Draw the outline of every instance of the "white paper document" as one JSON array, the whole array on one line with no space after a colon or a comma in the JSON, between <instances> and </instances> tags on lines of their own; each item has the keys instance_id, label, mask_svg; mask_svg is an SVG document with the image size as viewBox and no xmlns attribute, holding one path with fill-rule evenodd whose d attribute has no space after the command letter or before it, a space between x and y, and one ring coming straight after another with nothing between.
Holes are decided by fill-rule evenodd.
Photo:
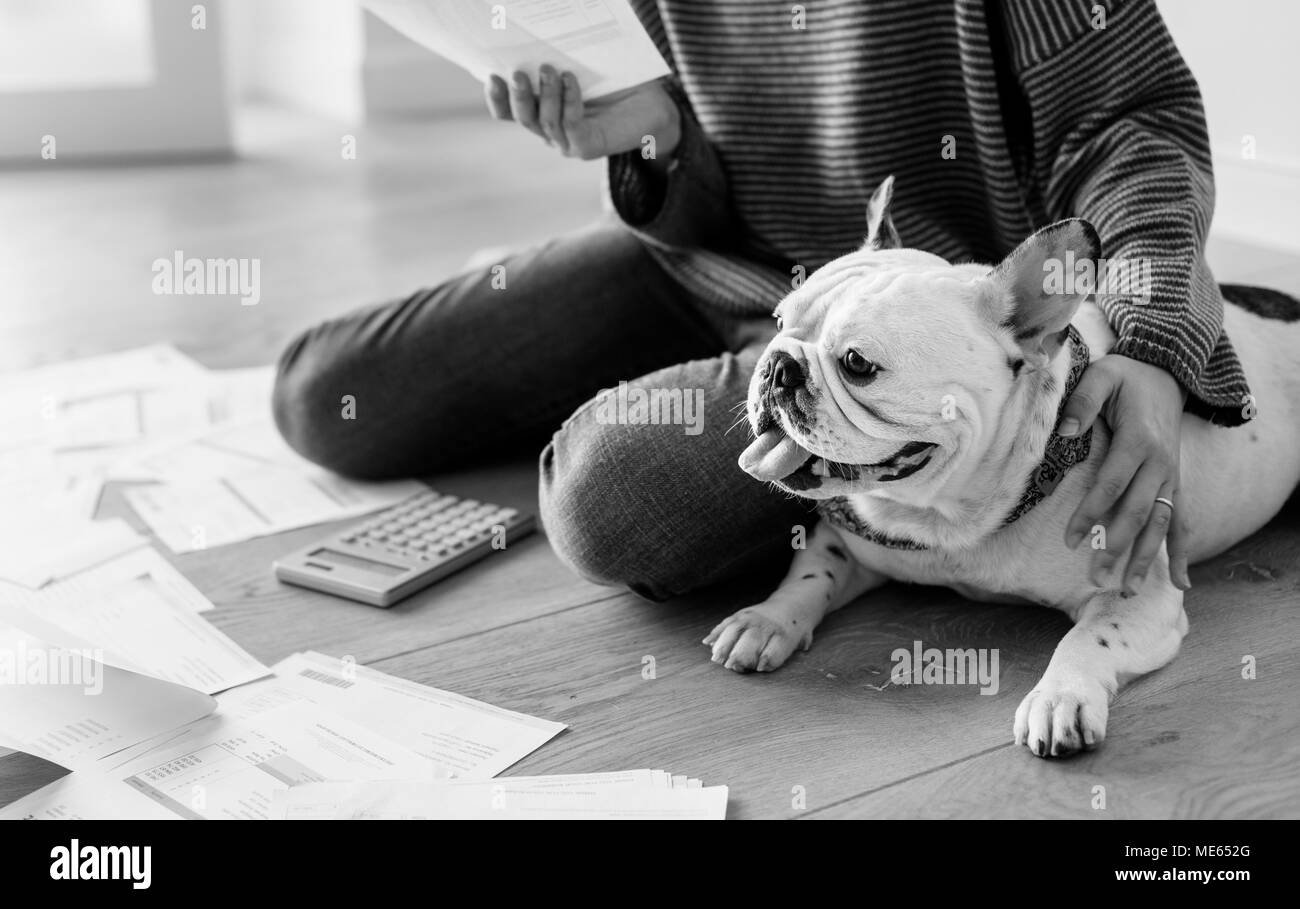
<instances>
[{"instance_id":1,"label":"white paper document","mask_svg":"<svg viewBox=\"0 0 1300 909\"><path fill-rule=\"evenodd\" d=\"M420 778L428 766L422 758L364 728L303 702L283 705L243 720L217 714L201 721L164 744L105 770L94 771L73 785L65 783L62 791L47 792L48 786L0 812L0 819L31 814L57 803L63 812L81 817L109 808L120 813L113 816L133 819L159 816L159 811L184 819L267 819L274 794L295 784L329 780L370 780Z\"/></svg>"},{"instance_id":2,"label":"white paper document","mask_svg":"<svg viewBox=\"0 0 1300 909\"><path fill-rule=\"evenodd\" d=\"M166 590L148 576L128 580L86 598L71 598L44 606L42 618L102 647L107 661L150 676L183 685L210 695L266 676L270 671L196 612L171 600Z\"/></svg>"},{"instance_id":3,"label":"white paper document","mask_svg":"<svg viewBox=\"0 0 1300 909\"><path fill-rule=\"evenodd\" d=\"M272 367L209 371L173 348L160 345L54 364L16 373L0 374L0 423L6 430L0 437L0 509L17 524L67 517L92 518L104 482L111 479L153 479L117 468L152 450L220 428L229 423L257 419L270 426Z\"/></svg>"},{"instance_id":4,"label":"white paper document","mask_svg":"<svg viewBox=\"0 0 1300 909\"><path fill-rule=\"evenodd\" d=\"M371 728L429 760L428 779L454 777L474 779L490 779L542 746L566 728L562 723L543 720L312 652L292 656L275 665L276 680L321 706ZM255 687L231 696L243 698L256 695Z\"/></svg>"},{"instance_id":5,"label":"white paper document","mask_svg":"<svg viewBox=\"0 0 1300 909\"><path fill-rule=\"evenodd\" d=\"M277 793L271 814L279 820L539 820L543 819L596 820L725 820L728 787L673 786L668 773L646 770L611 774L584 774L541 777L502 778L491 781L310 783Z\"/></svg>"},{"instance_id":6,"label":"white paper document","mask_svg":"<svg viewBox=\"0 0 1300 909\"><path fill-rule=\"evenodd\" d=\"M152 549L141 549L34 592L10 585L0 585L0 606L19 607L37 619L96 648L103 661L125 669L213 694L267 676L270 671L199 614L212 604Z\"/></svg>"},{"instance_id":7,"label":"white paper document","mask_svg":"<svg viewBox=\"0 0 1300 909\"><path fill-rule=\"evenodd\" d=\"M427 488L417 481L370 483L348 480L317 468L303 473L278 467L249 468L215 479L134 487L123 494L136 513L173 552L181 553L220 546L301 527L356 516L394 505Z\"/></svg>"},{"instance_id":8,"label":"white paper document","mask_svg":"<svg viewBox=\"0 0 1300 909\"><path fill-rule=\"evenodd\" d=\"M17 449L0 453L0 513L16 521L35 520L48 521L57 518L90 519L94 517L103 486L98 477L87 477L67 473L51 453L38 447Z\"/></svg>"},{"instance_id":9,"label":"white paper document","mask_svg":"<svg viewBox=\"0 0 1300 909\"><path fill-rule=\"evenodd\" d=\"M125 582L143 578L149 578L165 595L168 600L196 613L208 612L215 606L153 547L142 546L37 589L0 581L0 604L23 607L41 616L43 609L52 604L60 604L67 600L88 598Z\"/></svg>"},{"instance_id":10,"label":"white paper document","mask_svg":"<svg viewBox=\"0 0 1300 909\"><path fill-rule=\"evenodd\" d=\"M203 692L110 665L95 646L13 607L0 606L0 722L5 744L72 769L94 769L104 759L135 744L192 723L210 714L217 703Z\"/></svg>"},{"instance_id":11,"label":"white paper document","mask_svg":"<svg viewBox=\"0 0 1300 909\"><path fill-rule=\"evenodd\" d=\"M164 727L79 766L85 770L32 794L0 812L0 817L154 817L161 809L175 817L269 817L273 795L283 789L312 782L435 781L454 773L482 780L520 760L565 728L563 724L546 721L396 678L346 661L308 652L294 655L274 666L275 676L224 692L215 699L215 713L183 725ZM668 775L652 776L641 778L646 784L672 785Z\"/></svg>"},{"instance_id":12,"label":"white paper document","mask_svg":"<svg viewBox=\"0 0 1300 909\"><path fill-rule=\"evenodd\" d=\"M308 704L290 704L243 721L217 715L194 727L188 734L114 769L113 777L182 817L194 819L268 819L273 794L300 783L333 780L375 780L422 777L428 763L417 755L352 722Z\"/></svg>"},{"instance_id":13,"label":"white paper document","mask_svg":"<svg viewBox=\"0 0 1300 909\"><path fill-rule=\"evenodd\" d=\"M671 71L626 0L363 0L363 5L400 32L465 69L483 82L493 73L508 80L513 72L520 69L536 80L539 66L549 63L560 71L571 71L577 77L585 100L591 100L668 75Z\"/></svg>"},{"instance_id":14,"label":"white paper document","mask_svg":"<svg viewBox=\"0 0 1300 909\"><path fill-rule=\"evenodd\" d=\"M0 820L180 820L179 816L153 799L109 776L93 771L71 773L0 809Z\"/></svg>"},{"instance_id":15,"label":"white paper document","mask_svg":"<svg viewBox=\"0 0 1300 909\"><path fill-rule=\"evenodd\" d=\"M170 481L215 478L252 467L277 465L305 469L313 466L289 447L275 427L271 408L274 368L269 366L235 370L214 371L190 393L201 396L209 421L196 432L168 435L129 449L106 470L108 479L138 481Z\"/></svg>"},{"instance_id":16,"label":"white paper document","mask_svg":"<svg viewBox=\"0 0 1300 909\"><path fill-rule=\"evenodd\" d=\"M0 524L0 581L9 581L34 589L60 578L65 578L146 544L145 539L121 519L97 521L61 515L48 518L36 517L28 519L6 514Z\"/></svg>"},{"instance_id":17,"label":"white paper document","mask_svg":"<svg viewBox=\"0 0 1300 909\"><path fill-rule=\"evenodd\" d=\"M122 448L170 433L195 432L211 423L207 402L194 391L207 385L209 372L170 346L161 345L69 361L0 376L0 418L7 430L0 444L0 458L11 457L17 452L40 452L68 475L93 472L121 454Z\"/></svg>"},{"instance_id":18,"label":"white paper document","mask_svg":"<svg viewBox=\"0 0 1300 909\"><path fill-rule=\"evenodd\" d=\"M170 439L134 453L131 458L114 465L111 474L114 479L145 481L179 482L214 479L255 468L279 467L302 472L316 468L289 447L269 418L241 421L192 436Z\"/></svg>"},{"instance_id":19,"label":"white paper document","mask_svg":"<svg viewBox=\"0 0 1300 909\"><path fill-rule=\"evenodd\" d=\"M0 413L8 427L0 452L40 445L60 455L153 441L170 436L194 434L228 422L269 414L272 367L211 371L170 347L161 345L65 362L0 376Z\"/></svg>"},{"instance_id":20,"label":"white paper document","mask_svg":"<svg viewBox=\"0 0 1300 909\"><path fill-rule=\"evenodd\" d=\"M54 362L23 371L0 374L0 389L11 389L26 386L42 388L58 391L95 385L105 390L154 385L160 380L203 375L203 367L168 344L156 344L117 352Z\"/></svg>"}]
</instances>

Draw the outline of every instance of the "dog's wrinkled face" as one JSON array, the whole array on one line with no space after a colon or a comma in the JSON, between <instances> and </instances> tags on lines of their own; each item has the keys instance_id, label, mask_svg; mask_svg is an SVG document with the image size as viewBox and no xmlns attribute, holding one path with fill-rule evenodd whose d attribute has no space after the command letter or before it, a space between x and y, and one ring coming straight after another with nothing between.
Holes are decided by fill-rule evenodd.
<instances>
[{"instance_id":1,"label":"dog's wrinkled face","mask_svg":"<svg viewBox=\"0 0 1300 909\"><path fill-rule=\"evenodd\" d=\"M757 439L743 455L740 465L756 477L812 499L865 491L876 483L935 483L959 454L973 442L984 412L995 411L1013 379L999 341L979 324L972 301L974 277L929 254L911 250L867 251L847 255L823 267L777 309L779 332L761 358L750 385L747 409Z\"/></svg>"},{"instance_id":2,"label":"dog's wrinkled face","mask_svg":"<svg viewBox=\"0 0 1300 909\"><path fill-rule=\"evenodd\" d=\"M996 269L975 265L953 266L930 253L900 248L887 210L893 181L886 181L871 202L867 245L826 265L780 303L776 313L779 331L761 357L750 385L746 411L756 439L740 457L740 466L755 477L803 497L818 499L872 491L921 499L981 457L1023 371L1049 363L1079 299L1042 296L1042 261L1076 246L1085 254L1096 236L1084 222L1065 222L1034 235Z\"/></svg>"}]
</instances>

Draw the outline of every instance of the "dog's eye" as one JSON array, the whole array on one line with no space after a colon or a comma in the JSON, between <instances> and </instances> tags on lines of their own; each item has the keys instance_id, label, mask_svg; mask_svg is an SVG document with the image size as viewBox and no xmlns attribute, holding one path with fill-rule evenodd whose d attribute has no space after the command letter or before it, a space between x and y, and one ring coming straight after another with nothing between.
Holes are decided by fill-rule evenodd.
<instances>
[{"instance_id":1,"label":"dog's eye","mask_svg":"<svg viewBox=\"0 0 1300 909\"><path fill-rule=\"evenodd\" d=\"M776 315L776 324L778 332L782 331L784 326L784 320L780 315Z\"/></svg>"},{"instance_id":2,"label":"dog's eye","mask_svg":"<svg viewBox=\"0 0 1300 909\"><path fill-rule=\"evenodd\" d=\"M857 350L849 349L841 358L841 364L844 370L851 375L860 378L865 378L873 376L878 372L879 367L861 355Z\"/></svg>"}]
</instances>

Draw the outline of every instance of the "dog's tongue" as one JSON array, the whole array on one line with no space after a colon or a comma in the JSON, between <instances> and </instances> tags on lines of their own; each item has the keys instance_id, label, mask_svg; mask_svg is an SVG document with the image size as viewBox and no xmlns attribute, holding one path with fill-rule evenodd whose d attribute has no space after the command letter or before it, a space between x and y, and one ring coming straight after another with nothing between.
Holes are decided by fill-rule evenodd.
<instances>
[{"instance_id":1,"label":"dog's tongue","mask_svg":"<svg viewBox=\"0 0 1300 909\"><path fill-rule=\"evenodd\" d=\"M780 428L772 428L763 433L738 458L739 466L753 477L766 481L780 480L797 470L810 457L810 453L803 449Z\"/></svg>"}]
</instances>

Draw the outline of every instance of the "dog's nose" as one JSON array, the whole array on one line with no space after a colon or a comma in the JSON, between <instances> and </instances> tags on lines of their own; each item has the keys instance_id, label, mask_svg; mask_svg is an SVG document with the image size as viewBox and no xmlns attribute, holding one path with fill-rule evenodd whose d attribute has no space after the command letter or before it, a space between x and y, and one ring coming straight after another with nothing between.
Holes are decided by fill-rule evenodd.
<instances>
[{"instance_id":1,"label":"dog's nose","mask_svg":"<svg viewBox=\"0 0 1300 909\"><path fill-rule=\"evenodd\" d=\"M790 389L797 389L805 384L805 375L802 367L795 358L785 352L776 352L771 361L771 381L775 386Z\"/></svg>"}]
</instances>

